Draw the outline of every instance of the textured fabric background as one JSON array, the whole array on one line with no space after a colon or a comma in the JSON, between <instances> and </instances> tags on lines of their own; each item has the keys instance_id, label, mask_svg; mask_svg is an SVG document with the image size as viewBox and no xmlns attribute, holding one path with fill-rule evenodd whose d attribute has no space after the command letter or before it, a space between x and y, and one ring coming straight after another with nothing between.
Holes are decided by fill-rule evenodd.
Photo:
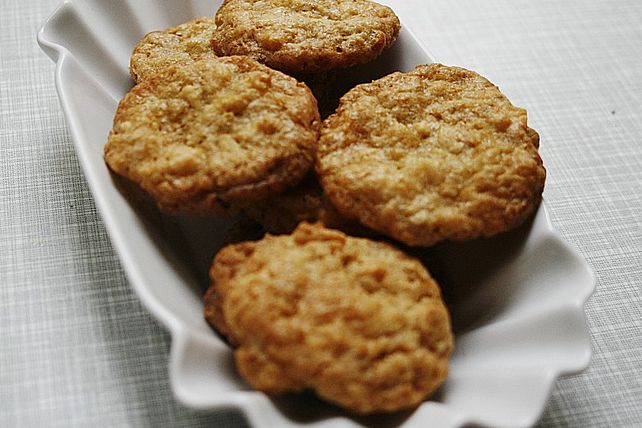
<instances>
[{"instance_id":1,"label":"textured fabric background","mask_svg":"<svg viewBox=\"0 0 642 428\"><path fill-rule=\"evenodd\" d=\"M542 134L541 152L549 173L545 195L556 229L585 256L598 275L597 288L586 311L595 352L590 368L581 374L558 380L540 424L544 426L641 426L642 417L642 2L636 0L539 0L432 0L407 0L391 2L406 24L420 37L439 62L472 68L498 84L514 103L529 109L530 124ZM56 0L0 0L0 283L0 427L58 426L71 427L102 426L240 426L243 420L237 415L195 413L176 405L169 390L167 372L168 336L148 315L130 289L84 181L55 92L52 64L35 44L36 30L57 4Z\"/></svg>"}]
</instances>

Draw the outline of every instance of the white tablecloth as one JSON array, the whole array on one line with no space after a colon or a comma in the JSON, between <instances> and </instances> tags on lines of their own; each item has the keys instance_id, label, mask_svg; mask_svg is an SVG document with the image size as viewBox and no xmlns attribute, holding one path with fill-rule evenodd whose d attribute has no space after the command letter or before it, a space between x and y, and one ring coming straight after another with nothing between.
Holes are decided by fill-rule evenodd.
<instances>
[{"instance_id":1,"label":"white tablecloth","mask_svg":"<svg viewBox=\"0 0 642 428\"><path fill-rule=\"evenodd\" d=\"M440 62L474 69L498 84L514 103L528 109L531 126L540 131L542 156L548 171L546 198L556 229L585 256L598 275L597 288L586 309L594 352L591 366L581 374L557 381L540 424L544 426L641 426L642 417L642 2L638 0L539 0L431 0L394 1L396 11ZM0 0L0 427L45 426L241 426L239 415L195 413L176 404L169 389L167 370L168 336L143 309L130 288L84 181L54 88L53 65L36 46L36 30L57 4L57 0Z\"/></svg>"}]
</instances>

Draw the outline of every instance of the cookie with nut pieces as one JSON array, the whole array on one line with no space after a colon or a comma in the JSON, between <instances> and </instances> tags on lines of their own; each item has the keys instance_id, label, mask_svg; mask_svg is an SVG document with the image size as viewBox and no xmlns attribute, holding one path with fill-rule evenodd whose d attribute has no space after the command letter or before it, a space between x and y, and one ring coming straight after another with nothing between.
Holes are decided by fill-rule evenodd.
<instances>
[{"instance_id":1,"label":"cookie with nut pieces","mask_svg":"<svg viewBox=\"0 0 642 428\"><path fill-rule=\"evenodd\" d=\"M235 346L234 357L239 374L254 388L272 394L294 391L313 390L319 397L359 413L390 412L415 407L440 385L447 375L448 359L454 347L448 312L442 301L439 287L421 263L388 244L349 236L316 224L302 223L291 235L267 236L259 241L242 243L224 248L216 256L210 271L212 284L205 297L205 318Z\"/></svg>"},{"instance_id":2,"label":"cookie with nut pieces","mask_svg":"<svg viewBox=\"0 0 642 428\"><path fill-rule=\"evenodd\" d=\"M325 194L343 215L360 220L362 224L412 246L428 246L444 240L466 240L493 235L518 226L534 212L540 202L546 175L538 150L539 135L528 126L526 111L511 104L495 85L475 72L439 64L421 65L407 73L394 73L368 84L359 85L342 97L337 112L324 121L318 147L316 166Z\"/></svg>"},{"instance_id":3,"label":"cookie with nut pieces","mask_svg":"<svg viewBox=\"0 0 642 428\"><path fill-rule=\"evenodd\" d=\"M215 214L229 214L281 192L301 180L310 169L318 136L319 116L316 101L308 88L291 77L262 65L248 57L235 56L222 58L210 57L189 63L169 67L136 85L119 104L105 150L105 160L112 170L139 185L155 199L161 210L172 213Z\"/></svg>"},{"instance_id":4,"label":"cookie with nut pieces","mask_svg":"<svg viewBox=\"0 0 642 428\"><path fill-rule=\"evenodd\" d=\"M380 55L383 50L391 46L397 38L400 28L399 19L390 8L368 0L225 0L215 16L217 26L211 44L218 55L248 55L269 66L291 74L316 73L368 62Z\"/></svg>"}]
</instances>

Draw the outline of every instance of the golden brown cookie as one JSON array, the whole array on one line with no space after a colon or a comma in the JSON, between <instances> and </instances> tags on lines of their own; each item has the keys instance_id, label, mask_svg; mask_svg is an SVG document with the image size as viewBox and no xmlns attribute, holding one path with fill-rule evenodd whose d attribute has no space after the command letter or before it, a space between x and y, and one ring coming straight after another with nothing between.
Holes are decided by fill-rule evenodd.
<instances>
[{"instance_id":1,"label":"golden brown cookie","mask_svg":"<svg viewBox=\"0 0 642 428\"><path fill-rule=\"evenodd\" d=\"M326 195L340 212L349 217L355 217L363 224L409 245L427 246L443 240L464 240L496 234L519 225L534 211L540 201L545 179L545 170L538 152L539 135L527 126L527 112L512 105L496 86L472 71L436 64L419 66L409 73L394 73L369 84L359 85L342 97L338 110L324 122L318 147L316 168Z\"/></svg>"},{"instance_id":2,"label":"golden brown cookie","mask_svg":"<svg viewBox=\"0 0 642 428\"><path fill-rule=\"evenodd\" d=\"M368 62L375 58L395 41L400 29L399 19L390 8L368 0L226 0L216 14L217 27L211 44L218 55L249 55L261 62L288 73L314 73Z\"/></svg>"},{"instance_id":3,"label":"golden brown cookie","mask_svg":"<svg viewBox=\"0 0 642 428\"><path fill-rule=\"evenodd\" d=\"M454 347L449 315L442 301L438 286L420 262L387 244L361 238L355 238L321 226L302 223L291 235L267 236L260 241L229 246L220 251L214 260L210 273L212 284L205 297L205 317L218 331L227 336L236 347L234 357L239 373L253 388L273 394L311 389L322 398L360 413L389 412L415 407L440 385L447 375L448 359Z\"/></svg>"},{"instance_id":4,"label":"golden brown cookie","mask_svg":"<svg viewBox=\"0 0 642 428\"><path fill-rule=\"evenodd\" d=\"M150 32L142 38L134 48L130 62L130 71L132 78L136 82L169 66L194 61L206 56L216 56L211 46L211 38L216 27L214 18L198 18L177 26L161 31Z\"/></svg>"},{"instance_id":5,"label":"golden brown cookie","mask_svg":"<svg viewBox=\"0 0 642 428\"><path fill-rule=\"evenodd\" d=\"M315 174L309 173L300 183L278 195L271 197L262 203L254 205L245 210L246 214L261 225L267 232L275 234L291 233L301 222L306 221L312 223L318 222L329 228L338 229L350 235L367 236L373 236L374 232L364 227L354 220L349 219L341 215L326 198Z\"/></svg>"},{"instance_id":6,"label":"golden brown cookie","mask_svg":"<svg viewBox=\"0 0 642 428\"><path fill-rule=\"evenodd\" d=\"M307 87L289 76L269 68L247 57L206 58L187 64L171 66L136 85L124 98L119 105L105 151L105 159L111 169L136 183L150 193L163 211L202 214L221 214L240 209L278 193L300 181L311 167L318 134L319 115L315 100Z\"/></svg>"}]
</instances>

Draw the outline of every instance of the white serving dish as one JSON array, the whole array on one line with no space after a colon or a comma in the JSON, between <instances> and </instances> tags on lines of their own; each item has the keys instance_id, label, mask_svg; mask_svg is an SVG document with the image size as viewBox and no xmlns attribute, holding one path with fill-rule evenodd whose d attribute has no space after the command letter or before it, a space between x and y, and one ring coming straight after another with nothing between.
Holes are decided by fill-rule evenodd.
<instances>
[{"instance_id":1,"label":"white serving dish","mask_svg":"<svg viewBox=\"0 0 642 428\"><path fill-rule=\"evenodd\" d=\"M554 381L561 375L578 372L589 364L591 349L583 308L594 287L594 275L583 259L554 232L543 204L532 221L517 230L492 239L463 244L440 245L433 255L436 272L453 291L444 290L451 306L457 342L449 377L438 393L413 412L381 417L357 418L314 399L289 397L274 399L250 390L235 374L230 350L208 327L202 317L202 294L207 284L206 272L211 258L231 221L216 222L163 216L152 207L131 202L118 189L104 163L102 153L118 101L131 86L127 65L132 47L145 32L172 26L194 17L213 15L221 1L189 0L69 0L62 3L40 29L37 37L41 47L56 63L55 82L79 158L95 200L130 281L142 302L171 333L170 378L175 397L187 406L199 409L238 409L253 427L327 427L361 425L420 427L454 427L470 424L517 427L534 425L544 408ZM433 62L431 57L406 28L395 47L373 66L362 69L364 79L398 69L407 71L420 63Z\"/></svg>"}]
</instances>

